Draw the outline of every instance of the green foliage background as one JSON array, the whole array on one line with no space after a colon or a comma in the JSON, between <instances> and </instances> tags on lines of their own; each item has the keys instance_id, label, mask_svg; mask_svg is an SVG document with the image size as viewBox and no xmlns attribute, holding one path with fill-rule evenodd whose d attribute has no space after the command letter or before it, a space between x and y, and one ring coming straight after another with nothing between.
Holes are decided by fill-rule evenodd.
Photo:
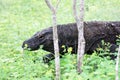
<instances>
[{"instance_id":1,"label":"green foliage background","mask_svg":"<svg viewBox=\"0 0 120 80\"><path fill-rule=\"evenodd\" d=\"M33 35L34 33L52 25L51 13L49 9L46 5L44 1L45 0L0 0L0 80L53 80L55 75L54 72L54 61L51 61L51 65L43 64L41 61L42 56L48 53L46 51L40 50L34 52L24 51L24 53L21 47L23 41ZM96 52L92 55L91 56L87 55L86 54L84 58L83 73L79 75L76 72L76 55L70 55L70 53L65 55L61 60L61 79L64 80L114 80L115 76L115 61L110 60L107 58L102 58L98 56ZM112 21L120 21L120 0L85 0L85 20L87 21L91 21L95 20L100 21L107 21L105 20ZM59 25L60 24L75 22L73 17L72 10L72 1L70 0L61 0L59 7L57 17ZM34 64L33 60L38 59L40 56L39 60L37 60ZM119 78L120 76L120 65L119 67Z\"/></svg>"}]
</instances>

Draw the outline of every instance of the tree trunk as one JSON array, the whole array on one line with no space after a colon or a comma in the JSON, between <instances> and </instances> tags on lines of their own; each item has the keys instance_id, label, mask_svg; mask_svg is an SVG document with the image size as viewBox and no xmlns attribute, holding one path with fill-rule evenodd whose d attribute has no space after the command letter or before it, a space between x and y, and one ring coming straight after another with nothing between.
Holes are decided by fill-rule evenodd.
<instances>
[{"instance_id":1,"label":"tree trunk","mask_svg":"<svg viewBox=\"0 0 120 80\"><path fill-rule=\"evenodd\" d=\"M55 80L60 80L60 62L59 51L58 38L57 30L57 26L56 13L59 2L59 0L58 1L57 5L55 6L57 7L53 7L49 0L45 0L47 5L50 9L52 11L53 25L53 34L54 46L55 60L55 64L56 76Z\"/></svg>"},{"instance_id":2,"label":"tree trunk","mask_svg":"<svg viewBox=\"0 0 120 80\"><path fill-rule=\"evenodd\" d=\"M56 14L57 13L53 14L53 27L54 25L53 30L53 35L54 45L55 59L55 64L56 76L56 80L60 80L60 63L59 50L58 40L57 27Z\"/></svg>"},{"instance_id":3,"label":"tree trunk","mask_svg":"<svg viewBox=\"0 0 120 80\"><path fill-rule=\"evenodd\" d=\"M78 73L81 73L83 71L81 70L82 64L82 60L84 53L85 49L85 45L84 32L84 21L83 23L84 19L84 0L80 0L80 17L77 13L76 5L77 1L78 0L73 0L73 11L75 19L77 24L78 32L78 44L77 57L77 69Z\"/></svg>"},{"instance_id":4,"label":"tree trunk","mask_svg":"<svg viewBox=\"0 0 120 80\"><path fill-rule=\"evenodd\" d=\"M119 74L118 76L119 69L118 71L119 66L119 62L120 54L120 47L119 45L118 53L116 61L116 69L115 67L116 73L116 79L114 80L119 80Z\"/></svg>"}]
</instances>

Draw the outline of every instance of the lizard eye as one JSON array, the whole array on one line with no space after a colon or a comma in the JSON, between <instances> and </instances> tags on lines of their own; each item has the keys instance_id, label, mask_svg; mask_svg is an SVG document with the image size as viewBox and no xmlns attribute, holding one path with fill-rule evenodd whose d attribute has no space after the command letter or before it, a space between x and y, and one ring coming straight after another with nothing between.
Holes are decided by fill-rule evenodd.
<instances>
[{"instance_id":1,"label":"lizard eye","mask_svg":"<svg viewBox=\"0 0 120 80\"><path fill-rule=\"evenodd\" d=\"M39 38L43 38L43 35L40 35Z\"/></svg>"}]
</instances>

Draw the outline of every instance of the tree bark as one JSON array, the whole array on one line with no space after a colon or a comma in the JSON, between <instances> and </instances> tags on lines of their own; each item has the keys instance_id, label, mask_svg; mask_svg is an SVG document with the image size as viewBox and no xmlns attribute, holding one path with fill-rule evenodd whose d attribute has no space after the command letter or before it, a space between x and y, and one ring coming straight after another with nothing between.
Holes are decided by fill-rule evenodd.
<instances>
[{"instance_id":1,"label":"tree bark","mask_svg":"<svg viewBox=\"0 0 120 80\"><path fill-rule=\"evenodd\" d=\"M77 0L73 0L73 11L74 17L76 21L78 30L78 44L77 57L77 69L78 73L81 73L83 71L81 70L82 64L82 60L84 53L85 49L85 45L84 32L84 21L83 23L84 19L84 0L80 0L80 15L77 14L77 11L76 6Z\"/></svg>"},{"instance_id":2,"label":"tree bark","mask_svg":"<svg viewBox=\"0 0 120 80\"><path fill-rule=\"evenodd\" d=\"M118 70L119 72L118 67L119 69L119 64L120 52L120 47L119 45L118 53L116 61L116 68L115 66L116 74L116 79L114 80L119 80Z\"/></svg>"},{"instance_id":3,"label":"tree bark","mask_svg":"<svg viewBox=\"0 0 120 80\"><path fill-rule=\"evenodd\" d=\"M56 76L55 80L60 80L60 63L59 50L58 39L57 28L57 24L56 13L58 6L58 5L60 1L61 0L58 0L58 2L56 6L57 7L53 7L49 0L45 0L46 3L48 7L49 7L52 12L53 26L53 34L54 46L55 60L55 64Z\"/></svg>"}]
</instances>

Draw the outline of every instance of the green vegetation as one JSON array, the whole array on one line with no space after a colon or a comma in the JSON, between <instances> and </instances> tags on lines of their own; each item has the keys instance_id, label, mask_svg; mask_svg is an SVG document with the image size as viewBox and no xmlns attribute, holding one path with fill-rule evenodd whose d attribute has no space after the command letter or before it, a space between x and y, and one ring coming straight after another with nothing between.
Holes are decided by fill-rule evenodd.
<instances>
[{"instance_id":1,"label":"green vegetation","mask_svg":"<svg viewBox=\"0 0 120 80\"><path fill-rule=\"evenodd\" d=\"M36 32L52 25L51 22L52 24L51 14L49 9L46 5L44 1L45 0L0 0L0 80L53 80L54 78L54 61L50 61L52 62L48 65L42 63L41 59L43 55L47 54L47 52L40 50L33 52L27 51L23 51L21 47L23 41L31 36ZM108 57L104 58L99 57L95 51L92 55L85 55L84 59L83 72L82 74L78 75L76 72L76 55L70 55L70 53L65 55L61 60L61 76L62 80L110 80L114 80L115 78L115 61L109 59ZM85 19L86 21L97 20L106 21L104 20L115 21L120 21L120 0L86 0L85 7L86 12L85 13ZM60 24L69 23L74 22L74 20L72 12L72 4L71 0L61 0L57 16L59 25ZM34 60L39 58L40 59L35 61L37 62L33 62ZM119 77L120 75L120 66L119 68Z\"/></svg>"}]
</instances>

